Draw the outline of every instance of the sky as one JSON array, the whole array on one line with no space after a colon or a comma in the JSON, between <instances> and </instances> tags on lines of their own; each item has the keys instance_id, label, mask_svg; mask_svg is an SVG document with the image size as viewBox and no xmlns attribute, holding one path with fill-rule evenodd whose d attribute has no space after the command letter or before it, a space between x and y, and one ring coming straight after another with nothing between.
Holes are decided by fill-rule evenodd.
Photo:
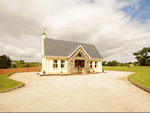
<instances>
[{"instance_id":1,"label":"sky","mask_svg":"<svg viewBox=\"0 0 150 113\"><path fill-rule=\"evenodd\" d=\"M86 43L95 45L95 46L103 57L103 60L109 61L116 60L119 62L134 62L136 61L132 53L139 51L144 47L150 47L150 0L0 0L0 55L5 55L10 56L11 60L19 60L21 59L27 62L42 62L42 38L43 28L46 28L46 36L49 38L78 42Z\"/></svg>"}]
</instances>

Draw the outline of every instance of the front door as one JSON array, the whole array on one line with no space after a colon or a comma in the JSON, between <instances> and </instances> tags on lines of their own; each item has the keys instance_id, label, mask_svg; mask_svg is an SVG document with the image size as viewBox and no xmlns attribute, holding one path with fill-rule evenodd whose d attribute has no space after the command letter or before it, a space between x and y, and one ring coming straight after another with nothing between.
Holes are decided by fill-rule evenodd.
<instances>
[{"instance_id":1,"label":"front door","mask_svg":"<svg viewBox=\"0 0 150 113\"><path fill-rule=\"evenodd\" d=\"M82 67L80 68L84 68L84 60L75 60L75 67ZM79 68L78 68L78 72L79 70Z\"/></svg>"}]
</instances>

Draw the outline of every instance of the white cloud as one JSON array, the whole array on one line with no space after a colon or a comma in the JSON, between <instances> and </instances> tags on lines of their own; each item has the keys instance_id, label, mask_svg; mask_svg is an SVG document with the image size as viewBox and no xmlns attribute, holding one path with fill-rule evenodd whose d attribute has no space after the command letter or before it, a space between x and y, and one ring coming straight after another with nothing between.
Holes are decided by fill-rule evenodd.
<instances>
[{"instance_id":1,"label":"white cloud","mask_svg":"<svg viewBox=\"0 0 150 113\"><path fill-rule=\"evenodd\" d=\"M150 19L148 19L146 20L149 25L150 23Z\"/></svg>"},{"instance_id":2,"label":"white cloud","mask_svg":"<svg viewBox=\"0 0 150 113\"><path fill-rule=\"evenodd\" d=\"M52 38L56 38L64 40L94 44L105 60L114 60L127 62L128 61L134 61L134 57L132 53L141 49L144 47L150 46L148 42L150 42L150 31L149 33L150 28L149 19L146 24L140 24L136 19L131 22L131 17L128 12L126 13L118 9L122 9L129 6L134 7L134 10L128 9L128 11L133 11L130 13L133 13L139 9L139 0L124 0L120 1L116 0L94 0L94 3L91 4L89 0L83 1L85 0L33 0L31 1L27 0L25 1L15 0L15 2L11 0L0 0L0 16L1 14L0 22L0 39L1 37L0 48L2 48L0 54L4 54L11 55L12 58L17 59L17 55L28 61L41 61L41 52L42 46L41 40L41 35L43 32L43 28L46 27L46 33L47 37ZM7 4L11 2L11 5Z\"/></svg>"}]
</instances>

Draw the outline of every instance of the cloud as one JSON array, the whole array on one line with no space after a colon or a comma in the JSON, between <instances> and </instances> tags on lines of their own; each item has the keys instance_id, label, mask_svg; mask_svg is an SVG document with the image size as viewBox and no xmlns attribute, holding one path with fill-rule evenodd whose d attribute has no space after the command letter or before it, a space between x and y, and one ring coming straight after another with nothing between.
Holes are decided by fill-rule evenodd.
<instances>
[{"instance_id":1,"label":"cloud","mask_svg":"<svg viewBox=\"0 0 150 113\"><path fill-rule=\"evenodd\" d=\"M149 7L144 7L147 9L149 9Z\"/></svg>"},{"instance_id":2,"label":"cloud","mask_svg":"<svg viewBox=\"0 0 150 113\"><path fill-rule=\"evenodd\" d=\"M41 35L43 32L43 28L46 27L46 33L47 37L71 41L89 43L94 44L105 60L114 60L127 62L130 61L134 61L134 57L132 53L141 49L145 46L150 46L148 42L150 42L149 33L150 28L149 20L144 24L140 24L140 22L135 19L131 21L131 13L138 11L139 7L139 0L96 0L92 3L90 3L90 0L52 0L54 1L46 0L33 0L31 1L27 0L25 1L15 0L15 2L11 0L0 0L0 16L1 14L0 22L0 32L1 30L0 36L1 40L0 45L0 54L5 54L10 55L12 59L18 59L18 56L23 59L29 61L41 61L42 45L41 40ZM129 7L128 12L124 12L122 9Z\"/></svg>"},{"instance_id":3,"label":"cloud","mask_svg":"<svg viewBox=\"0 0 150 113\"><path fill-rule=\"evenodd\" d=\"M146 20L149 25L150 23L150 19L148 19Z\"/></svg>"}]
</instances>

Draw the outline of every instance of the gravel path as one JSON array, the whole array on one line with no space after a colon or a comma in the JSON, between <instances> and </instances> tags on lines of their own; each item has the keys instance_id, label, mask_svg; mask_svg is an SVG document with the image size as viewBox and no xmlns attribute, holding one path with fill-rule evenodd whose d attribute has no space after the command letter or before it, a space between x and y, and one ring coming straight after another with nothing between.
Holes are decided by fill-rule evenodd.
<instances>
[{"instance_id":1,"label":"gravel path","mask_svg":"<svg viewBox=\"0 0 150 113\"><path fill-rule=\"evenodd\" d=\"M41 77L34 72L20 73L16 73L9 77L12 79L24 82L26 84L24 87L5 93L0 93L0 112L32 112L37 111L42 112L74 112L105 112L109 111L114 112L112 111L121 112L139 112L150 111L150 94L138 88L130 83L127 79L127 75L134 73L132 72L127 72L107 71L107 73L94 74L90 75L85 75L79 76L81 75L67 76L45 76Z\"/></svg>"}]
</instances>

